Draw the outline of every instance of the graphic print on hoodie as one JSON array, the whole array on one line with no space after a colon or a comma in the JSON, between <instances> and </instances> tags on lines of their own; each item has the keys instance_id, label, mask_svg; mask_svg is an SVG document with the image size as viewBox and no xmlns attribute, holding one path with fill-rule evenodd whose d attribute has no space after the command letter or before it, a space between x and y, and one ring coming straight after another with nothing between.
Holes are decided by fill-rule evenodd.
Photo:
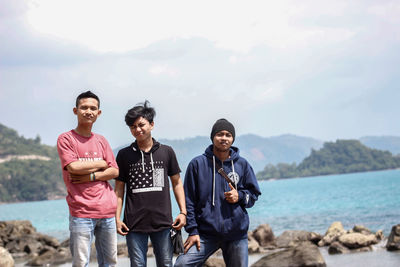
<instances>
[{"instance_id":1,"label":"graphic print on hoodie","mask_svg":"<svg viewBox=\"0 0 400 267\"><path fill-rule=\"evenodd\" d=\"M144 163L144 166L141 162L137 163L130 164L129 176L130 178L129 182L131 184L129 189L134 193L137 193L153 191L161 191L164 186L164 174L163 161L157 161L147 167L148 164Z\"/></svg>"}]
</instances>

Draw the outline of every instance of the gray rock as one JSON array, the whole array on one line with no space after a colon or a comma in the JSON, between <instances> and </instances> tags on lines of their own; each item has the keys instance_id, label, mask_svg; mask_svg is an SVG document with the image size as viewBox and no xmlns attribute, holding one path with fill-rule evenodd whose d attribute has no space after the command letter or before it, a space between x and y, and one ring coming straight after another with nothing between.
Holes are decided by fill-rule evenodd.
<instances>
[{"instance_id":1,"label":"gray rock","mask_svg":"<svg viewBox=\"0 0 400 267\"><path fill-rule=\"evenodd\" d=\"M117 255L120 256L127 256L125 257L129 256L128 249L126 243L118 243L117 246Z\"/></svg>"},{"instance_id":2,"label":"gray rock","mask_svg":"<svg viewBox=\"0 0 400 267\"><path fill-rule=\"evenodd\" d=\"M400 250L400 224L398 224L392 227L390 235L389 235L386 247L388 251L395 251Z\"/></svg>"},{"instance_id":3,"label":"gray rock","mask_svg":"<svg viewBox=\"0 0 400 267\"><path fill-rule=\"evenodd\" d=\"M58 250L48 246L42 250L39 255L28 261L27 265L34 266L43 266L55 264L55 265L60 264L61 264L72 261L72 257L69 249L61 247Z\"/></svg>"},{"instance_id":4,"label":"gray rock","mask_svg":"<svg viewBox=\"0 0 400 267\"><path fill-rule=\"evenodd\" d=\"M360 233L348 233L350 234L345 234L341 235L338 239L339 242L348 248L353 249L355 249L369 246L373 244L377 244L379 242L374 234L365 235Z\"/></svg>"},{"instance_id":5,"label":"gray rock","mask_svg":"<svg viewBox=\"0 0 400 267\"><path fill-rule=\"evenodd\" d=\"M19 237L32 234L36 232L36 230L32 225L30 221L24 220L17 220L13 221L0 221L0 237L4 243L6 243L10 240L12 240Z\"/></svg>"},{"instance_id":6,"label":"gray rock","mask_svg":"<svg viewBox=\"0 0 400 267\"><path fill-rule=\"evenodd\" d=\"M248 234L248 250L249 254L258 253L260 251L260 247L259 244L251 234Z\"/></svg>"},{"instance_id":7,"label":"gray rock","mask_svg":"<svg viewBox=\"0 0 400 267\"><path fill-rule=\"evenodd\" d=\"M0 266L3 267L14 267L14 260L10 253L3 247L0 247Z\"/></svg>"},{"instance_id":8,"label":"gray rock","mask_svg":"<svg viewBox=\"0 0 400 267\"><path fill-rule=\"evenodd\" d=\"M224 267L226 266L224 260L220 258L211 257L209 258L208 258L206 262L203 265L203 267Z\"/></svg>"},{"instance_id":9,"label":"gray rock","mask_svg":"<svg viewBox=\"0 0 400 267\"><path fill-rule=\"evenodd\" d=\"M56 248L60 247L60 242L55 238L44 234L38 233L37 236L37 240L45 245L50 246Z\"/></svg>"},{"instance_id":10,"label":"gray rock","mask_svg":"<svg viewBox=\"0 0 400 267\"><path fill-rule=\"evenodd\" d=\"M346 233L341 222L333 222L329 228L328 229L323 238L318 242L318 246L327 246L329 245L338 239L339 236Z\"/></svg>"},{"instance_id":11,"label":"gray rock","mask_svg":"<svg viewBox=\"0 0 400 267\"><path fill-rule=\"evenodd\" d=\"M335 241L329 246L328 253L331 254L343 254L350 253L350 249L346 247L339 242Z\"/></svg>"},{"instance_id":12,"label":"gray rock","mask_svg":"<svg viewBox=\"0 0 400 267\"><path fill-rule=\"evenodd\" d=\"M322 237L319 234L311 232L296 230L290 230L283 232L281 235L276 238L275 243L279 248L284 248L296 246L299 242L309 241L316 244L320 241Z\"/></svg>"},{"instance_id":13,"label":"gray rock","mask_svg":"<svg viewBox=\"0 0 400 267\"><path fill-rule=\"evenodd\" d=\"M252 235L255 239L260 245L261 246L268 246L274 243L274 241L275 237L271 228L268 224L261 224L254 230Z\"/></svg>"},{"instance_id":14,"label":"gray rock","mask_svg":"<svg viewBox=\"0 0 400 267\"><path fill-rule=\"evenodd\" d=\"M372 233L369 229L362 225L355 225L352 230L354 231L352 232L359 233L366 235L372 234Z\"/></svg>"},{"instance_id":15,"label":"gray rock","mask_svg":"<svg viewBox=\"0 0 400 267\"><path fill-rule=\"evenodd\" d=\"M378 230L375 234L375 238L376 237L378 241L380 241L384 239L384 235L382 230Z\"/></svg>"},{"instance_id":16,"label":"gray rock","mask_svg":"<svg viewBox=\"0 0 400 267\"><path fill-rule=\"evenodd\" d=\"M275 266L284 267L298 267L302 266L313 267L325 267L326 264L317 246L310 242L303 242L294 247L273 253L269 255L265 256L252 265L252 267L277 267Z\"/></svg>"}]
</instances>

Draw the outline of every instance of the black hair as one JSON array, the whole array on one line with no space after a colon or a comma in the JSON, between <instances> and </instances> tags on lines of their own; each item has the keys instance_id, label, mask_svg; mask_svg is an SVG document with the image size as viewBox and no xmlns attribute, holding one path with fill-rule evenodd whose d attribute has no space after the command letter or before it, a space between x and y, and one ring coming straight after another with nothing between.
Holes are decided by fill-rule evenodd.
<instances>
[{"instance_id":1,"label":"black hair","mask_svg":"<svg viewBox=\"0 0 400 267\"><path fill-rule=\"evenodd\" d=\"M93 98L97 100L98 104L98 108L100 108L100 101L98 96L93 93L89 90L89 91L84 92L79 95L78 96L76 99L76 106L77 108L81 99L89 98Z\"/></svg>"},{"instance_id":2,"label":"black hair","mask_svg":"<svg viewBox=\"0 0 400 267\"><path fill-rule=\"evenodd\" d=\"M154 118L156 114L155 109L151 107L149 101L148 102L146 99L144 103L140 103L133 107L134 108L129 109L125 117L125 121L128 126L132 126L136 120L140 117L142 117L149 121L149 123L152 123Z\"/></svg>"}]
</instances>

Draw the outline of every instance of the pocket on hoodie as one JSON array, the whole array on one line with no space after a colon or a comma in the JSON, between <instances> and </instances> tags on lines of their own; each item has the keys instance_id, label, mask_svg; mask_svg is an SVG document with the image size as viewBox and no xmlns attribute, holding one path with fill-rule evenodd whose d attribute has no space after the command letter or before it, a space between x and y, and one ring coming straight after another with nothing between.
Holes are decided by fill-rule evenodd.
<instances>
[{"instance_id":1,"label":"pocket on hoodie","mask_svg":"<svg viewBox=\"0 0 400 267\"><path fill-rule=\"evenodd\" d=\"M212 222L216 219L215 216L212 216L212 207L210 202L208 201L207 201L204 206L200 208L200 213L198 214L196 219L200 222L212 224L211 225L215 222Z\"/></svg>"},{"instance_id":2,"label":"pocket on hoodie","mask_svg":"<svg viewBox=\"0 0 400 267\"><path fill-rule=\"evenodd\" d=\"M226 234L230 233L247 232L249 224L249 219L247 213L241 206L237 204L232 211L232 216L229 218L225 219L224 224L224 233Z\"/></svg>"}]
</instances>

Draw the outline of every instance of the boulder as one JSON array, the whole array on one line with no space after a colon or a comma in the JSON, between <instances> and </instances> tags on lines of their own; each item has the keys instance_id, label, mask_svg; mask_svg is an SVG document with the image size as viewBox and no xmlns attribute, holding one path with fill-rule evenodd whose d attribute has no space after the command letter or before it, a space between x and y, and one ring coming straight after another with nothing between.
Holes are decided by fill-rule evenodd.
<instances>
[{"instance_id":1,"label":"boulder","mask_svg":"<svg viewBox=\"0 0 400 267\"><path fill-rule=\"evenodd\" d=\"M384 235L382 230L378 230L375 234L375 238L376 237L378 241L380 241L384 239Z\"/></svg>"},{"instance_id":2,"label":"boulder","mask_svg":"<svg viewBox=\"0 0 400 267\"><path fill-rule=\"evenodd\" d=\"M37 240L43 244L49 246L56 248L60 247L60 242L55 238L44 234L38 233L37 236Z\"/></svg>"},{"instance_id":3,"label":"boulder","mask_svg":"<svg viewBox=\"0 0 400 267\"><path fill-rule=\"evenodd\" d=\"M28 261L27 265L32 266L45 266L53 262L55 257L56 251L55 249L44 249L41 254Z\"/></svg>"},{"instance_id":4,"label":"boulder","mask_svg":"<svg viewBox=\"0 0 400 267\"><path fill-rule=\"evenodd\" d=\"M220 258L211 257L209 258L208 258L206 262L203 265L203 267L224 267L226 266L224 260Z\"/></svg>"},{"instance_id":5,"label":"boulder","mask_svg":"<svg viewBox=\"0 0 400 267\"><path fill-rule=\"evenodd\" d=\"M339 236L346 233L341 222L333 222L329 228L328 229L323 238L318 242L318 246L327 246L336 241Z\"/></svg>"},{"instance_id":6,"label":"boulder","mask_svg":"<svg viewBox=\"0 0 400 267\"><path fill-rule=\"evenodd\" d=\"M11 241L6 244L6 247L10 253L15 254L19 253L34 254L38 253L41 249L43 249L44 245L38 240L37 235L33 234L22 236L17 237Z\"/></svg>"},{"instance_id":7,"label":"boulder","mask_svg":"<svg viewBox=\"0 0 400 267\"><path fill-rule=\"evenodd\" d=\"M395 251L400 250L400 224L398 224L392 227L390 235L389 235L386 247L388 251Z\"/></svg>"},{"instance_id":8,"label":"boulder","mask_svg":"<svg viewBox=\"0 0 400 267\"><path fill-rule=\"evenodd\" d=\"M129 256L128 249L126 243L118 243L117 246L117 255L119 256L123 256L127 257Z\"/></svg>"},{"instance_id":9,"label":"boulder","mask_svg":"<svg viewBox=\"0 0 400 267\"><path fill-rule=\"evenodd\" d=\"M346 247L339 242L335 241L329 246L328 253L331 254L345 254L350 252L350 249Z\"/></svg>"},{"instance_id":10,"label":"boulder","mask_svg":"<svg viewBox=\"0 0 400 267\"><path fill-rule=\"evenodd\" d=\"M251 234L248 234L248 250L249 254L258 253L260 251L260 247L259 244Z\"/></svg>"},{"instance_id":11,"label":"boulder","mask_svg":"<svg viewBox=\"0 0 400 267\"><path fill-rule=\"evenodd\" d=\"M62 247L69 248L70 246L70 239L69 238L60 243L60 247Z\"/></svg>"},{"instance_id":12,"label":"boulder","mask_svg":"<svg viewBox=\"0 0 400 267\"><path fill-rule=\"evenodd\" d=\"M32 266L43 266L63 264L72 261L72 257L69 249L62 247L58 248L60 249L55 249L51 247L46 247L46 248L42 250L38 256L34 257L29 261L28 261L27 265Z\"/></svg>"},{"instance_id":13,"label":"boulder","mask_svg":"<svg viewBox=\"0 0 400 267\"><path fill-rule=\"evenodd\" d=\"M282 248L286 248L295 246L300 242L309 241L316 244L320 241L322 237L319 234L311 232L296 230L290 230L283 232L281 235L276 238L275 243L277 247Z\"/></svg>"},{"instance_id":14,"label":"boulder","mask_svg":"<svg viewBox=\"0 0 400 267\"><path fill-rule=\"evenodd\" d=\"M298 267L302 266L313 267L325 267L326 264L317 246L310 242L302 242L296 246L280 251L265 256L252 265L252 267L277 267L275 266L284 267Z\"/></svg>"},{"instance_id":15,"label":"boulder","mask_svg":"<svg viewBox=\"0 0 400 267\"><path fill-rule=\"evenodd\" d=\"M14 260L10 253L3 247L0 247L0 266L3 267L14 267Z\"/></svg>"},{"instance_id":16,"label":"boulder","mask_svg":"<svg viewBox=\"0 0 400 267\"><path fill-rule=\"evenodd\" d=\"M5 243L15 238L36 233L36 229L32 226L31 222L26 220L16 220L12 221L0 221L0 237Z\"/></svg>"},{"instance_id":17,"label":"boulder","mask_svg":"<svg viewBox=\"0 0 400 267\"><path fill-rule=\"evenodd\" d=\"M257 242L258 242L260 246L269 246L274 244L275 237L270 226L267 224L261 224L254 230L252 235Z\"/></svg>"},{"instance_id":18,"label":"boulder","mask_svg":"<svg viewBox=\"0 0 400 267\"><path fill-rule=\"evenodd\" d=\"M355 225L352 230L354 231L352 232L359 233L366 235L372 234L372 233L369 229L362 225Z\"/></svg>"},{"instance_id":19,"label":"boulder","mask_svg":"<svg viewBox=\"0 0 400 267\"><path fill-rule=\"evenodd\" d=\"M369 246L373 244L377 244L379 242L378 241L375 235L373 234L366 235L358 233L348 233L350 234L345 234L341 235L338 239L339 242L348 248L353 249L355 249Z\"/></svg>"}]
</instances>

